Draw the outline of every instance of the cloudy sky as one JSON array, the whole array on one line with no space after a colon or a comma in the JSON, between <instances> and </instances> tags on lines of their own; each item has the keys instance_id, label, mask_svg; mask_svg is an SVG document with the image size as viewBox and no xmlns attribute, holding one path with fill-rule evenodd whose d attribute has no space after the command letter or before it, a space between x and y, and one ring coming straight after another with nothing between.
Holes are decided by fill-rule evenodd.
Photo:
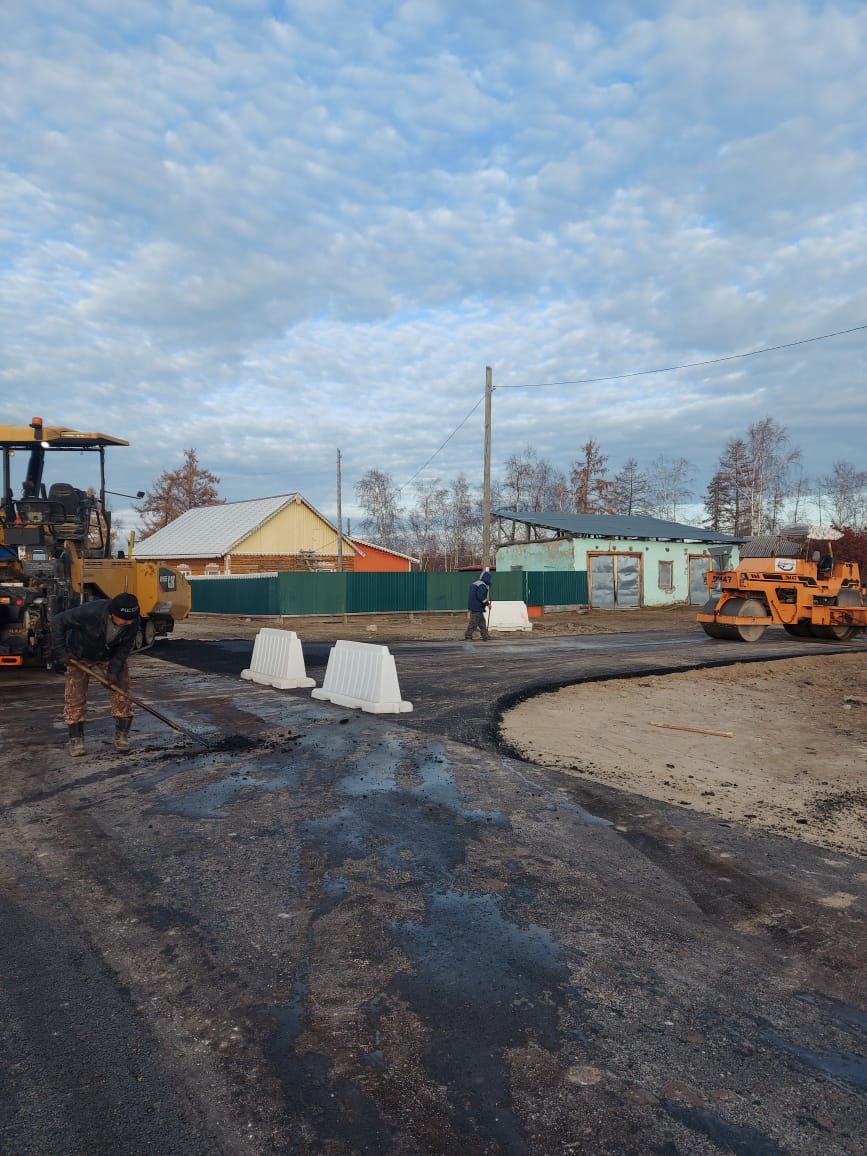
<instances>
[{"instance_id":1,"label":"cloudy sky","mask_svg":"<svg viewBox=\"0 0 867 1156\"><path fill-rule=\"evenodd\" d=\"M613 472L627 460L685 456L695 463L700 497L726 440L768 415L785 425L809 475L827 474L839 459L865 468L867 329L737 360L661 373L642 373L794 342L867 325L867 11L863 0L672 0L655 4L638 0L201 0L4 0L0 8L0 105L2 109L0 422L44 420L126 437L132 446L110 457L110 488L143 490L193 446L229 501L299 490L326 514L335 515L335 450L342 450L344 511L352 512L354 482L374 466L399 483L460 474L481 485L483 406L486 364L493 368L493 471L529 445L566 472L587 438L596 438Z\"/></svg>"}]
</instances>

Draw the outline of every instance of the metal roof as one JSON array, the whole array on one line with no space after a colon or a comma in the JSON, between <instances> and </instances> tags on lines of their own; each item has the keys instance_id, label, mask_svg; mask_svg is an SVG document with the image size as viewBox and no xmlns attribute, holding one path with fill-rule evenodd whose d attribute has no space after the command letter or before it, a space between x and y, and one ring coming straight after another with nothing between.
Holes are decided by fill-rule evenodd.
<instances>
[{"instance_id":1,"label":"metal roof","mask_svg":"<svg viewBox=\"0 0 867 1156\"><path fill-rule=\"evenodd\" d=\"M554 531L561 534L580 537L636 539L652 539L694 541L705 543L738 543L743 539L704 528L638 515L617 515L573 514L554 512L543 512L535 513L500 510L492 512L496 517Z\"/></svg>"},{"instance_id":2,"label":"metal roof","mask_svg":"<svg viewBox=\"0 0 867 1156\"><path fill-rule=\"evenodd\" d=\"M395 549L361 539L355 535L349 536L344 534L344 539L349 542L354 546L363 554L363 548L366 547L402 558L415 563L420 563L418 558L399 551Z\"/></svg>"},{"instance_id":3,"label":"metal roof","mask_svg":"<svg viewBox=\"0 0 867 1156\"><path fill-rule=\"evenodd\" d=\"M168 559L191 557L203 558L210 557L219 558L231 552L233 548L283 509L297 500L304 501L297 493L197 508L186 511L167 526L157 531L135 547L135 556L141 558Z\"/></svg>"}]
</instances>

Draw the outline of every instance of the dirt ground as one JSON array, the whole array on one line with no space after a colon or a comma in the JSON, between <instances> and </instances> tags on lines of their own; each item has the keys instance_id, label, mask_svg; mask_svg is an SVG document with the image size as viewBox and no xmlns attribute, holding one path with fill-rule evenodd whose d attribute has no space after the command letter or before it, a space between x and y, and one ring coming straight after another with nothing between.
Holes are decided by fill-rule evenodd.
<instances>
[{"instance_id":1,"label":"dirt ground","mask_svg":"<svg viewBox=\"0 0 867 1156\"><path fill-rule=\"evenodd\" d=\"M775 832L849 854L867 857L867 655L863 653L745 664L677 674L577 685L525 701L504 716L500 736L528 760L623 790L709 813L723 820ZM379 642L460 638L464 624L463 614L267 620L195 616L177 626L178 635L189 638L252 637L262 625L285 626L307 642L348 638ZM676 607L657 610L572 612L548 615L534 622L534 634L573 635L644 630L698 630L693 607Z\"/></svg>"}]
</instances>

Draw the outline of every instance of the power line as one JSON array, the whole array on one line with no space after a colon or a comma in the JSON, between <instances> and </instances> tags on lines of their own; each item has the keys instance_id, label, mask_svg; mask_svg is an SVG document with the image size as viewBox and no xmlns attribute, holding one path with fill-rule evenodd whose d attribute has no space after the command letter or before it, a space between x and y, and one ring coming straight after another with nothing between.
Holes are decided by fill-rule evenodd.
<instances>
[{"instance_id":1,"label":"power line","mask_svg":"<svg viewBox=\"0 0 867 1156\"><path fill-rule=\"evenodd\" d=\"M552 382L530 383L515 385L503 385L494 387L499 390L540 388L578 384L586 384L628 379L639 376L667 373L689 368L700 367L756 356L853 333L867 329L867 324L862 324L852 328L741 353L672 366L628 372L620 374Z\"/></svg>"},{"instance_id":2,"label":"power line","mask_svg":"<svg viewBox=\"0 0 867 1156\"><path fill-rule=\"evenodd\" d=\"M867 322L848 329L741 353L654 369L648 369L613 375L559 381L495 386L499 390L542 388L578 384L588 384L620 380L641 376L673 372L684 369L712 365L795 347L861 331L867 329ZM399 490L405 489L432 462L472 416L484 400L484 393L459 424L431 456L415 472Z\"/></svg>"},{"instance_id":3,"label":"power line","mask_svg":"<svg viewBox=\"0 0 867 1156\"><path fill-rule=\"evenodd\" d=\"M465 424L482 403L486 395L483 394L459 424L439 447L409 479L404 484L399 490L405 489L434 459Z\"/></svg>"}]
</instances>

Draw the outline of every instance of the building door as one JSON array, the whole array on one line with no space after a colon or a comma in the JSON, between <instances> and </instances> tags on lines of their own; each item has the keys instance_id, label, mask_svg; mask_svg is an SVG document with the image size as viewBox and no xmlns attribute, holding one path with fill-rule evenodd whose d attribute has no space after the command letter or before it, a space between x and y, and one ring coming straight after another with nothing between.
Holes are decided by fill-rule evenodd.
<instances>
[{"instance_id":1,"label":"building door","mask_svg":"<svg viewBox=\"0 0 867 1156\"><path fill-rule=\"evenodd\" d=\"M689 600L691 605L703 605L709 597L709 589L705 581L705 576L712 565L712 559L706 555L689 555Z\"/></svg>"},{"instance_id":2,"label":"building door","mask_svg":"<svg viewBox=\"0 0 867 1156\"><path fill-rule=\"evenodd\" d=\"M637 608L641 606L640 573L640 554L588 554L590 581L590 602L593 607L602 609Z\"/></svg>"}]
</instances>

